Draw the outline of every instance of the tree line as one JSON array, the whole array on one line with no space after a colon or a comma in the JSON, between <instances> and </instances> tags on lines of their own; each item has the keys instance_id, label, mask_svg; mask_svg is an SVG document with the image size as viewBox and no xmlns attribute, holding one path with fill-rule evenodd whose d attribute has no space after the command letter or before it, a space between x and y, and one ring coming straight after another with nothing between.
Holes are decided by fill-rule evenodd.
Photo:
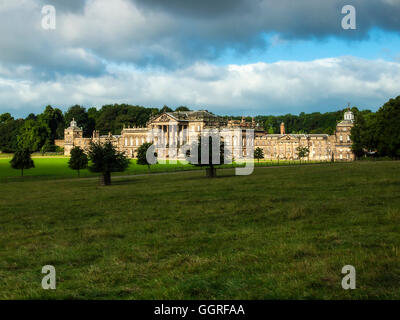
<instances>
[{"instance_id":1,"label":"tree line","mask_svg":"<svg viewBox=\"0 0 400 320\"><path fill-rule=\"evenodd\" d=\"M68 127L73 118L83 130L84 137L90 137L94 129L103 134L120 134L123 126L128 124L139 127L145 127L150 118L164 112L181 111L191 110L185 106L180 106L174 110L167 106L160 108L148 108L136 105L120 104L112 105L105 105L99 110L93 107L88 109L78 105L71 106L64 114L59 108L47 106L41 115L30 114L24 119L14 119L10 113L0 114L0 152L14 152L18 150L28 150L32 152L43 151L41 152L57 151L54 141L58 139L63 139L64 129ZM398 144L400 140L399 131L400 125L399 114L399 97L390 100L375 113L369 110L360 111L356 106L351 109L355 115L356 121L355 126L352 132L353 149L357 157L372 155L395 157L400 157ZM297 115L288 114L279 116L267 115L256 116L254 120L262 128L271 134L280 132L280 123L284 121L287 133L320 133L333 134L337 123L342 120L345 109L333 112L319 113L301 113ZM230 116L222 116L225 120L232 119L240 120L242 117ZM252 117L247 117L246 121L251 121Z\"/></svg>"}]
</instances>

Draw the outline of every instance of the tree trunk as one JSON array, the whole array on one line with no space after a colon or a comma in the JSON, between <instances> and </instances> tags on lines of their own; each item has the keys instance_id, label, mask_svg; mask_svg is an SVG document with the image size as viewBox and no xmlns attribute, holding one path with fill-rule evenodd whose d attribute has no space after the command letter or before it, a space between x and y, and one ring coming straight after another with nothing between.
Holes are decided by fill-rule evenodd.
<instances>
[{"instance_id":1,"label":"tree trunk","mask_svg":"<svg viewBox=\"0 0 400 320\"><path fill-rule=\"evenodd\" d=\"M21 177L23 177L23 167L21 170Z\"/></svg>"},{"instance_id":2,"label":"tree trunk","mask_svg":"<svg viewBox=\"0 0 400 320\"><path fill-rule=\"evenodd\" d=\"M206 176L209 178L215 178L216 176L216 167L215 169L212 165L211 167L207 167L206 170Z\"/></svg>"},{"instance_id":3,"label":"tree trunk","mask_svg":"<svg viewBox=\"0 0 400 320\"><path fill-rule=\"evenodd\" d=\"M78 168L77 172L78 170L78 177L80 177L80 170Z\"/></svg>"},{"instance_id":4,"label":"tree trunk","mask_svg":"<svg viewBox=\"0 0 400 320\"><path fill-rule=\"evenodd\" d=\"M108 186L111 185L111 173L109 172L105 172L99 177L101 177L100 184L104 186Z\"/></svg>"}]
</instances>

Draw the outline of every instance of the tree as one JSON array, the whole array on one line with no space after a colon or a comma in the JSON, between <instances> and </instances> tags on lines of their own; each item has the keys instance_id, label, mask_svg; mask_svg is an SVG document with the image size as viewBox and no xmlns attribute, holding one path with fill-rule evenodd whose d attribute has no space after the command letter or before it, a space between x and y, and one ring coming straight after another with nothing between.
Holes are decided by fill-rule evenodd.
<instances>
[{"instance_id":1,"label":"tree","mask_svg":"<svg viewBox=\"0 0 400 320\"><path fill-rule=\"evenodd\" d=\"M272 126L268 128L268 134L274 134L274 132L275 132L273 127Z\"/></svg>"},{"instance_id":2,"label":"tree","mask_svg":"<svg viewBox=\"0 0 400 320\"><path fill-rule=\"evenodd\" d=\"M0 125L5 124L7 122L11 120L15 120L14 119L11 115L10 113L3 113L5 114L0 114Z\"/></svg>"},{"instance_id":3,"label":"tree","mask_svg":"<svg viewBox=\"0 0 400 320\"><path fill-rule=\"evenodd\" d=\"M48 126L44 123L40 121L28 120L20 128L17 140L19 149L24 149L28 150L32 152L39 151L49 138L50 136L50 130Z\"/></svg>"},{"instance_id":4,"label":"tree","mask_svg":"<svg viewBox=\"0 0 400 320\"><path fill-rule=\"evenodd\" d=\"M89 159L92 163L88 167L90 171L95 172L102 173L102 177L101 182L104 185L111 185L111 172L123 172L128 168L130 160L123 153L116 150L111 141L108 141L105 143L98 142L100 143L91 142L88 153Z\"/></svg>"},{"instance_id":5,"label":"tree","mask_svg":"<svg viewBox=\"0 0 400 320\"><path fill-rule=\"evenodd\" d=\"M366 151L367 151L367 145L366 136L368 129L365 119L362 114L358 113L355 117L355 123L351 131L352 150L356 157L357 158L364 156Z\"/></svg>"},{"instance_id":6,"label":"tree","mask_svg":"<svg viewBox=\"0 0 400 320\"><path fill-rule=\"evenodd\" d=\"M152 115L154 110L158 113L158 109L152 109L139 106L135 106L124 104L116 104L112 105L104 105L100 110L95 113L93 108L89 109L88 114L90 119L94 120L96 124L96 129L102 134L107 134L109 131L113 134L120 134L122 129L124 125L131 125L139 127L144 127L147 123Z\"/></svg>"},{"instance_id":7,"label":"tree","mask_svg":"<svg viewBox=\"0 0 400 320\"><path fill-rule=\"evenodd\" d=\"M36 121L37 120L37 116L35 114L31 113L24 119L27 120L32 120Z\"/></svg>"},{"instance_id":8,"label":"tree","mask_svg":"<svg viewBox=\"0 0 400 320\"><path fill-rule=\"evenodd\" d=\"M180 106L176 108L175 111L178 112L186 111L190 111L190 109L188 107L184 106Z\"/></svg>"},{"instance_id":9,"label":"tree","mask_svg":"<svg viewBox=\"0 0 400 320\"><path fill-rule=\"evenodd\" d=\"M56 145L55 147L54 142L51 142L50 139L47 139L43 145L40 150L41 154L43 155L47 152L51 152L56 150Z\"/></svg>"},{"instance_id":10,"label":"tree","mask_svg":"<svg viewBox=\"0 0 400 320\"><path fill-rule=\"evenodd\" d=\"M147 165L149 169L151 164L148 162L147 157L147 152L148 150L153 144L149 142L145 142L147 143L143 143L138 149L137 160L137 164L142 165ZM156 157L156 154L155 155Z\"/></svg>"},{"instance_id":11,"label":"tree","mask_svg":"<svg viewBox=\"0 0 400 320\"><path fill-rule=\"evenodd\" d=\"M21 127L24 123L24 119L19 119L15 120L11 117L8 117L9 114L0 115L0 150L3 152L14 152L18 149L17 146L17 139L18 133Z\"/></svg>"},{"instance_id":12,"label":"tree","mask_svg":"<svg viewBox=\"0 0 400 320\"><path fill-rule=\"evenodd\" d=\"M50 139L49 139L51 144L54 144L54 140L62 138L64 131L65 124L64 117L61 110L57 108L53 109L50 105L45 108L45 109L43 113L39 115L39 120L44 123L49 127L50 131Z\"/></svg>"},{"instance_id":13,"label":"tree","mask_svg":"<svg viewBox=\"0 0 400 320\"><path fill-rule=\"evenodd\" d=\"M23 172L25 168L26 169L35 168L34 163L31 157L31 152L27 149L20 149L15 152L13 157L11 161L10 162L12 168L15 169L20 169L21 171L21 176L23 176Z\"/></svg>"},{"instance_id":14,"label":"tree","mask_svg":"<svg viewBox=\"0 0 400 320\"><path fill-rule=\"evenodd\" d=\"M376 120L374 124L376 132L376 140L375 142L377 151L380 156L387 156L392 158L399 159L400 157L400 95L394 99L391 99L387 102L380 108L376 114Z\"/></svg>"},{"instance_id":15,"label":"tree","mask_svg":"<svg viewBox=\"0 0 400 320\"><path fill-rule=\"evenodd\" d=\"M78 146L74 146L71 150L70 154L71 156L68 162L68 166L72 169L77 171L79 177L80 175L80 170L85 169L88 167L88 158L84 151Z\"/></svg>"},{"instance_id":16,"label":"tree","mask_svg":"<svg viewBox=\"0 0 400 320\"><path fill-rule=\"evenodd\" d=\"M224 147L224 142L219 140L216 135L210 135L207 140L207 136L203 137L204 138L199 137L198 142L193 142L190 149L186 154L186 156L193 165L202 167L206 167L206 176L212 178L216 177L216 170L215 165L220 164L225 164L225 159L229 156L224 152L228 152ZM214 157L218 155L214 154L212 142L215 141L220 141L218 147L219 151L219 163L215 163L213 160ZM205 154L207 157L207 146L208 148L208 159L202 162L202 150ZM196 147L197 149L197 155L196 152Z\"/></svg>"},{"instance_id":17,"label":"tree","mask_svg":"<svg viewBox=\"0 0 400 320\"><path fill-rule=\"evenodd\" d=\"M173 110L169 107L165 105L164 104L163 108L160 109L160 113L169 112L173 112Z\"/></svg>"},{"instance_id":18,"label":"tree","mask_svg":"<svg viewBox=\"0 0 400 320\"><path fill-rule=\"evenodd\" d=\"M296 149L298 152L298 156L300 160L300 163L302 158L308 157L309 153L309 148L307 147L297 147Z\"/></svg>"},{"instance_id":19,"label":"tree","mask_svg":"<svg viewBox=\"0 0 400 320\"><path fill-rule=\"evenodd\" d=\"M264 157L264 153L263 149L262 149L258 147L257 147L254 152L254 158L258 160L258 164L261 158L262 160Z\"/></svg>"}]
</instances>

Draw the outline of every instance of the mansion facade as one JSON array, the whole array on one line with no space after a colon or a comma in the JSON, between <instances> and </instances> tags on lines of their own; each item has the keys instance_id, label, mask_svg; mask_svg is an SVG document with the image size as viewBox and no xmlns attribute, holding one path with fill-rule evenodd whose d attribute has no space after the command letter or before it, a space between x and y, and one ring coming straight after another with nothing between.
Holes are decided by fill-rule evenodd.
<instances>
[{"instance_id":1,"label":"mansion facade","mask_svg":"<svg viewBox=\"0 0 400 320\"><path fill-rule=\"evenodd\" d=\"M98 131L94 131L91 138L84 138L82 128L78 127L74 119L64 133L64 140L55 141L57 145L64 148L64 154L69 155L72 148L76 145L87 151L91 141L96 142L111 141L118 150L124 152L129 158L135 158L139 147L146 142L152 142L160 159L183 159L188 146L193 142L198 140L200 136L209 133L218 133L235 159L252 157L256 148L262 148L266 160L299 160L297 147L307 147L309 151L308 160L343 161L353 161L355 157L351 149L350 131L354 124L354 114L350 111L345 112L344 119L337 124L335 135L321 134L286 134L284 122L280 127L280 134L268 134L253 120L249 122L244 119L240 120L227 120L204 110L199 111L167 112L150 119L146 128L140 128L127 126L123 128L120 135L100 135Z\"/></svg>"}]
</instances>

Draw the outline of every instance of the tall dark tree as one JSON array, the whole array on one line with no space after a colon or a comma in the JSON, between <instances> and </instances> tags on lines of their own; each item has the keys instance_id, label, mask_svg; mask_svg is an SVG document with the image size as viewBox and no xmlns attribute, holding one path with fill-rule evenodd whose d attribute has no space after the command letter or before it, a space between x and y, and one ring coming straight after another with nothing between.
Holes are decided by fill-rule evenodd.
<instances>
[{"instance_id":1,"label":"tall dark tree","mask_svg":"<svg viewBox=\"0 0 400 320\"><path fill-rule=\"evenodd\" d=\"M387 156L392 158L399 159L400 157L400 95L394 99L391 99L387 102L380 108L376 114L376 120L375 124L377 141L376 142L376 147L380 156Z\"/></svg>"},{"instance_id":2,"label":"tall dark tree","mask_svg":"<svg viewBox=\"0 0 400 320\"><path fill-rule=\"evenodd\" d=\"M83 149L82 149L78 146L76 146L71 149L70 156L70 158L68 162L68 166L73 170L77 170L78 176L80 176L80 170L85 169L88 167L88 158L86 154Z\"/></svg>"},{"instance_id":3,"label":"tall dark tree","mask_svg":"<svg viewBox=\"0 0 400 320\"><path fill-rule=\"evenodd\" d=\"M89 134L92 134L93 130L95 130L98 117L99 117L100 113L95 107L90 107L87 112L88 116L88 131L90 131Z\"/></svg>"},{"instance_id":4,"label":"tall dark tree","mask_svg":"<svg viewBox=\"0 0 400 320\"><path fill-rule=\"evenodd\" d=\"M147 155L148 150L153 144L154 143L147 142L145 143L143 143L138 149L137 160L137 164L142 165L147 165L150 170L150 166L152 164L148 162ZM154 156L157 156L155 152Z\"/></svg>"},{"instance_id":5,"label":"tall dark tree","mask_svg":"<svg viewBox=\"0 0 400 320\"><path fill-rule=\"evenodd\" d=\"M54 140L57 139L62 139L65 125L64 117L63 114L61 110L57 108L53 109L50 105L45 108L44 112L40 115L39 116L39 121L43 122L44 123L49 127L50 131L50 135L49 139L51 144L54 144Z\"/></svg>"},{"instance_id":6,"label":"tall dark tree","mask_svg":"<svg viewBox=\"0 0 400 320\"><path fill-rule=\"evenodd\" d=\"M54 143L54 140L63 138L64 133L64 129L65 125L64 116L61 110L57 108L54 109L53 107L49 106L47 106L43 113L39 115L39 120L46 124L49 127L50 131L50 135L49 139L51 143Z\"/></svg>"},{"instance_id":7,"label":"tall dark tree","mask_svg":"<svg viewBox=\"0 0 400 320\"><path fill-rule=\"evenodd\" d=\"M87 114L88 112L88 117L93 119L97 119L98 115L99 115L99 111L94 107L92 107L88 109Z\"/></svg>"},{"instance_id":8,"label":"tall dark tree","mask_svg":"<svg viewBox=\"0 0 400 320\"><path fill-rule=\"evenodd\" d=\"M189 162L190 162L196 166L205 167L206 169L206 176L212 178L216 177L216 165L221 165L226 163L225 158L229 158L228 152L224 147L224 142L214 135L209 135L211 136L201 138L200 136L197 143L192 143L190 150L189 149L185 157L189 158ZM216 146L218 148L213 148L213 139ZM214 154L216 151L213 149L218 149L218 154ZM219 158L217 162L212 158ZM202 156L202 150L204 150L204 156ZM207 153L207 147L208 149L208 156ZM196 148L197 150L197 156L196 153ZM219 145L217 143L219 140Z\"/></svg>"},{"instance_id":9,"label":"tall dark tree","mask_svg":"<svg viewBox=\"0 0 400 320\"><path fill-rule=\"evenodd\" d=\"M128 168L130 160L125 156L123 152L119 152L113 145L111 141L107 141L106 143L97 143L91 142L88 153L91 163L89 166L89 170L93 172L97 172L102 174L101 178L101 183L104 185L111 185L111 172L123 172Z\"/></svg>"},{"instance_id":10,"label":"tall dark tree","mask_svg":"<svg viewBox=\"0 0 400 320\"><path fill-rule=\"evenodd\" d=\"M352 150L356 157L358 159L366 155L366 152L368 152L369 146L368 136L369 136L371 128L369 128L366 121L364 117L360 112L355 115L355 122L351 132Z\"/></svg>"},{"instance_id":11,"label":"tall dark tree","mask_svg":"<svg viewBox=\"0 0 400 320\"><path fill-rule=\"evenodd\" d=\"M11 161L10 162L12 168L21 170L21 176L23 176L24 170L25 169L35 168L34 163L31 157L31 152L27 149L20 149L15 152Z\"/></svg>"}]
</instances>

